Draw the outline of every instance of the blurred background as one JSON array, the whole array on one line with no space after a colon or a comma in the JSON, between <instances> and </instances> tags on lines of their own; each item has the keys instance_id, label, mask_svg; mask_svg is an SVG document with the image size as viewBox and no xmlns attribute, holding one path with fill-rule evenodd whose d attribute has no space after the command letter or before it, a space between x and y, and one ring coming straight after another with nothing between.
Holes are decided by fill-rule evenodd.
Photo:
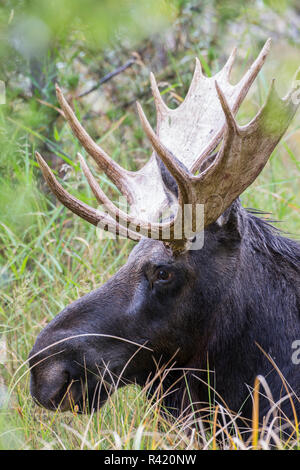
<instances>
[{"instance_id":1,"label":"blurred background","mask_svg":"<svg viewBox=\"0 0 300 470\"><path fill-rule=\"evenodd\" d=\"M237 118L241 125L253 118L265 99L271 79L275 76L278 93L285 96L300 62L300 3L296 0L221 0L199 1L177 0L0 0L0 216L0 408L9 394L9 406L3 406L0 416L0 448L75 448L79 446L84 426L84 417L56 417L33 406L29 396L27 367L24 363L38 333L65 305L104 282L125 262L132 243L126 240L99 240L95 228L74 216L57 202L44 183L34 157L36 148L43 155L67 190L85 202L96 207L96 202L82 174L76 156L79 147L60 113L54 90L55 82L59 83L83 124L91 135L117 161L129 169L137 169L148 160L151 150L138 121L135 105L136 99L141 102L153 126L156 120L149 82L150 70L156 74L160 90L168 106L176 107L184 100L193 74L195 55L199 58L207 76L214 75L224 64L233 47L238 46L238 55L232 75L232 83L238 80L269 37L273 39L271 52L264 67L240 109ZM271 213L267 217L281 221L276 225L296 239L300 232L300 121L298 113L285 136L277 147L260 177L242 196L243 205ZM91 442L101 428L115 431L120 439L108 438L100 447L120 446L132 448L128 430L139 428L144 402L134 407L131 402L135 391L128 390L120 401L114 398L115 416L103 411L102 421L90 422ZM116 196L115 189L105 175L98 173L99 183L111 197ZM90 166L97 171L90 159Z\"/></svg>"}]
</instances>

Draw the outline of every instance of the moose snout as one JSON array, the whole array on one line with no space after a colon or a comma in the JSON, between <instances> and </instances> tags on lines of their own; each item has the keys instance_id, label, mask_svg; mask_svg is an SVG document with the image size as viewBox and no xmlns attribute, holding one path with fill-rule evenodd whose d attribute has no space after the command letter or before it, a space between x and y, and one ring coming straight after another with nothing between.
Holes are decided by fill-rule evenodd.
<instances>
[{"instance_id":1,"label":"moose snout","mask_svg":"<svg viewBox=\"0 0 300 470\"><path fill-rule=\"evenodd\" d=\"M55 364L48 367L44 367L41 365L34 366L31 368L30 389L31 394L35 402L39 405L51 410L59 409L61 411L66 411L72 409L80 399L82 396L82 386L80 378L77 378L71 367L68 367L64 364Z\"/></svg>"}]
</instances>

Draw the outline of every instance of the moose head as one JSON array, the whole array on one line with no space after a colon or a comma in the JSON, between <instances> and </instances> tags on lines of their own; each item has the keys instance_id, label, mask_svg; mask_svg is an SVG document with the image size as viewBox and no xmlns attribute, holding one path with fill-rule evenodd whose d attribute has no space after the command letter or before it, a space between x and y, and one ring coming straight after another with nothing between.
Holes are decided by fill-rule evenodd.
<instances>
[{"instance_id":1,"label":"moose head","mask_svg":"<svg viewBox=\"0 0 300 470\"><path fill-rule=\"evenodd\" d=\"M155 378L159 367L173 367L165 381L169 385L176 382L176 392L168 394L174 414L184 407L185 381L181 380L182 371L206 369L208 356L210 366L217 371L218 390L225 395L231 409L239 409L245 397L244 384L252 382L256 374L264 372L268 367L253 344L257 341L265 348L276 350L271 333L266 332L266 324L279 321L266 312L276 310L277 294L267 297L272 269L265 273L264 266L273 263L268 246L279 247L285 243L263 221L241 207L238 197L259 175L297 110L292 89L283 100L276 93L273 80L265 103L249 124L240 127L234 116L264 63L270 47L269 39L255 61L236 85L228 83L236 52L232 53L224 67L213 78L204 76L198 59L187 97L177 109L170 110L163 101L152 73L151 83L157 116L156 132L152 129L139 103L137 107L142 126L155 151L144 167L135 172L124 170L101 148L95 143L82 126L58 86L57 99L74 134L87 152L126 198L130 207L129 214L113 203L100 188L82 156L79 155L83 171L96 198L105 211L95 210L69 194L56 179L43 158L36 152L37 159L46 181L57 198L73 212L94 225L137 242L126 263L107 283L69 305L41 331L30 354L31 393L37 403L49 409L69 410L73 406L99 408L113 390L130 383L144 385ZM198 379L198 385L193 388L193 397L197 402L206 400L202 381L195 371L189 378L190 385ZM293 276L293 268L291 260L284 273ZM248 365L243 368L238 366L240 361Z\"/></svg>"}]
</instances>

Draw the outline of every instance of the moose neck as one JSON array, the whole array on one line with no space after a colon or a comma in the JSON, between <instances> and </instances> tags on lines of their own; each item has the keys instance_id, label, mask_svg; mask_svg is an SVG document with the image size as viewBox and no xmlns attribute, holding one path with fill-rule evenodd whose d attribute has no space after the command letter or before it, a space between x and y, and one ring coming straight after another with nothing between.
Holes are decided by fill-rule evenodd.
<instances>
[{"instance_id":1,"label":"moose neck","mask_svg":"<svg viewBox=\"0 0 300 470\"><path fill-rule=\"evenodd\" d=\"M165 404L172 413L178 416L182 413L188 415L195 406L191 402L201 405L197 407L205 410L205 403L209 403L213 397L231 410L238 411L242 409L242 415L251 419L252 403L249 391L254 386L255 376L262 374L275 390L282 390L282 380L278 371L284 372L286 382L295 373L292 362L289 370L286 366L286 357L291 357L293 349L287 350L287 345L291 348L292 342L300 337L299 319L300 307L300 287L299 274L300 246L292 240L282 237L279 232L262 219L244 210L239 206L240 223L243 227L243 234L240 245L229 268L234 275L226 277L226 266L221 274L225 281L220 283L222 293L208 308L205 329L200 336L197 350L182 370L170 374L166 381L164 388L170 390L170 384L175 383L174 392L168 395ZM270 404L261 399L261 416ZM285 338L280 338L278 332L284 332ZM281 396L274 396L275 402Z\"/></svg>"}]
</instances>

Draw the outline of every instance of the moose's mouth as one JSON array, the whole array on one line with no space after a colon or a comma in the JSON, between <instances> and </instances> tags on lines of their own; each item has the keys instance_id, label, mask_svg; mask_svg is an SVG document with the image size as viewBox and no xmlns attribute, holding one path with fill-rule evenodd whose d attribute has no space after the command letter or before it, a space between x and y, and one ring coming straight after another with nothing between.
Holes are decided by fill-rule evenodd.
<instances>
[{"instance_id":1,"label":"moose's mouth","mask_svg":"<svg viewBox=\"0 0 300 470\"><path fill-rule=\"evenodd\" d=\"M92 389L84 391L74 405L74 403L72 400L68 400L69 404L69 410L75 411L76 413L87 414L91 413L93 411L98 411L106 402L111 393L105 390L101 390L98 382L95 387Z\"/></svg>"},{"instance_id":2,"label":"moose's mouth","mask_svg":"<svg viewBox=\"0 0 300 470\"><path fill-rule=\"evenodd\" d=\"M102 367L95 365L88 367L86 365L78 367L77 363L58 362L53 364L40 360L35 363L31 362L30 367L31 371L30 388L30 392L36 404L51 411L69 411L81 413L90 413L99 410L105 403L110 395L111 395L119 388L132 382L122 376L121 369L119 364L114 367Z\"/></svg>"}]
</instances>

